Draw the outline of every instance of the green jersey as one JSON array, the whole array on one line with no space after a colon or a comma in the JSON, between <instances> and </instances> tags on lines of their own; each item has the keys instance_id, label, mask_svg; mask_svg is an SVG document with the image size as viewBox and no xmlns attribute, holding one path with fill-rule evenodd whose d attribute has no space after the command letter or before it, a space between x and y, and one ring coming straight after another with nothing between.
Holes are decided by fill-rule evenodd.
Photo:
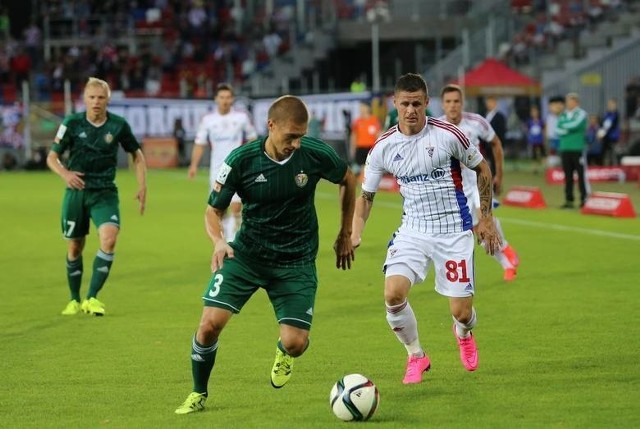
<instances>
[{"instance_id":1,"label":"green jersey","mask_svg":"<svg viewBox=\"0 0 640 429\"><path fill-rule=\"evenodd\" d=\"M586 134L588 123L588 114L582 109L577 107L571 111L564 111L559 117L556 126L556 131L559 137L559 151L567 151L580 152L584 150L586 146Z\"/></svg>"},{"instance_id":2,"label":"green jersey","mask_svg":"<svg viewBox=\"0 0 640 429\"><path fill-rule=\"evenodd\" d=\"M59 127L56 138L51 150L61 155L68 150L69 156L67 169L84 173L85 189L94 189L117 188L114 182L116 172L119 144L127 152L132 153L140 149L140 145L133 134L129 125L123 117L108 112L106 122L97 128L86 119L86 111L67 116Z\"/></svg>"},{"instance_id":3,"label":"green jersey","mask_svg":"<svg viewBox=\"0 0 640 429\"><path fill-rule=\"evenodd\" d=\"M301 266L313 264L318 250L318 224L314 201L316 186L321 178L337 184L343 181L348 165L340 158L332 147L320 140L306 136L301 139L300 147L286 161L276 162L265 154L265 137L234 149L229 155L220 169L214 188L209 197L209 205L218 209L227 209L235 192L241 197L243 206L241 227L231 245L236 250L265 265L272 266Z\"/></svg>"}]
</instances>

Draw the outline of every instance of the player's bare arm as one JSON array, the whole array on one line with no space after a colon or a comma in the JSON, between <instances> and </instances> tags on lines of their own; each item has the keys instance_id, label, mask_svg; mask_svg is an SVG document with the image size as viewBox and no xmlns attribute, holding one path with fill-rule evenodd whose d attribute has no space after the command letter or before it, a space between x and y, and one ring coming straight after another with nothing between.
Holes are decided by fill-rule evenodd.
<instances>
[{"instance_id":1,"label":"player's bare arm","mask_svg":"<svg viewBox=\"0 0 640 429\"><path fill-rule=\"evenodd\" d=\"M84 181L82 177L84 173L75 171L71 171L65 168L63 164L61 163L58 155L56 152L50 151L47 157L47 164L50 169L61 177L69 188L79 190L84 189Z\"/></svg>"},{"instance_id":2,"label":"player's bare arm","mask_svg":"<svg viewBox=\"0 0 640 429\"><path fill-rule=\"evenodd\" d=\"M353 220L351 239L353 247L356 248L361 244L361 236L372 208L375 195L375 192L369 192L363 190L360 197L357 200Z\"/></svg>"},{"instance_id":3,"label":"player's bare arm","mask_svg":"<svg viewBox=\"0 0 640 429\"><path fill-rule=\"evenodd\" d=\"M487 253L493 255L500 246L500 239L495 226L492 214L492 190L493 184L491 172L487 162L484 159L479 165L474 168L477 174L477 183L480 199L480 219L476 228L476 232L479 242L484 243Z\"/></svg>"},{"instance_id":4,"label":"player's bare arm","mask_svg":"<svg viewBox=\"0 0 640 429\"><path fill-rule=\"evenodd\" d=\"M339 233L334 245L334 249L336 253L336 267L343 270L351 268L351 263L355 258L354 251L351 239L352 229L352 222L354 214L355 204L355 194L356 180L351 170L348 168L342 182L340 183L339 190L341 206L341 225Z\"/></svg>"},{"instance_id":5,"label":"player's bare arm","mask_svg":"<svg viewBox=\"0 0 640 429\"><path fill-rule=\"evenodd\" d=\"M139 206L140 214L143 215L146 207L146 191L147 193L146 176L147 170L146 165L146 161L143 153L141 149L139 149L132 154L134 162L135 168L136 178L138 185L138 189L135 197L139 202Z\"/></svg>"},{"instance_id":6,"label":"player's bare arm","mask_svg":"<svg viewBox=\"0 0 640 429\"><path fill-rule=\"evenodd\" d=\"M194 144L192 150L191 159L188 171L188 177L192 179L196 176L197 170L205 149L203 145Z\"/></svg>"},{"instance_id":7,"label":"player's bare arm","mask_svg":"<svg viewBox=\"0 0 640 429\"><path fill-rule=\"evenodd\" d=\"M502 143L498 136L496 135L491 142L492 152L495 164L495 175L493 178L494 193L500 194L502 189L503 165L504 165L504 155Z\"/></svg>"},{"instance_id":8,"label":"player's bare arm","mask_svg":"<svg viewBox=\"0 0 640 429\"><path fill-rule=\"evenodd\" d=\"M212 256L211 267L212 273L222 267L225 256L232 258L234 257L234 252L223 236L222 231L222 221L225 211L208 205L205 212L205 226L208 235L212 241L214 248Z\"/></svg>"}]
</instances>

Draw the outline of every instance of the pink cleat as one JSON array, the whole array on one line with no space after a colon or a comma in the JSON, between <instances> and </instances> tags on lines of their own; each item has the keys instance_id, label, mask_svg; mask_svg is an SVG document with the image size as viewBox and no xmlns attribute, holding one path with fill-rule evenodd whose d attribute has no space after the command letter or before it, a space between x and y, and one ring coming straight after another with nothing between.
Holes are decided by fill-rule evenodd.
<instances>
[{"instance_id":1,"label":"pink cleat","mask_svg":"<svg viewBox=\"0 0 640 429\"><path fill-rule=\"evenodd\" d=\"M456 339L458 343L460 351L460 358L463 365L467 371L475 371L478 366L478 353L476 344L472 332L468 338L460 338L457 336L455 322L453 328L453 332Z\"/></svg>"},{"instance_id":2,"label":"pink cleat","mask_svg":"<svg viewBox=\"0 0 640 429\"><path fill-rule=\"evenodd\" d=\"M407 362L405 376L403 380L403 384L414 384L422 382L422 374L430 369L430 361L426 353L423 357L409 356Z\"/></svg>"},{"instance_id":3,"label":"pink cleat","mask_svg":"<svg viewBox=\"0 0 640 429\"><path fill-rule=\"evenodd\" d=\"M516 276L517 273L515 268L508 268L504 270L503 280L509 282L515 280Z\"/></svg>"},{"instance_id":4,"label":"pink cleat","mask_svg":"<svg viewBox=\"0 0 640 429\"><path fill-rule=\"evenodd\" d=\"M507 245L502 251L513 267L516 268L518 267L520 262L519 259L517 252L509 245Z\"/></svg>"}]
</instances>

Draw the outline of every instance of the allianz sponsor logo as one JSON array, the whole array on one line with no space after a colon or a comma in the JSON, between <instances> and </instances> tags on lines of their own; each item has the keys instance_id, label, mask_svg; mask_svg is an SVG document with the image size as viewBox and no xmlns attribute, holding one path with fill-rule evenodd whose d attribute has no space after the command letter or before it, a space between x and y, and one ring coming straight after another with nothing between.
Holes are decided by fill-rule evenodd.
<instances>
[{"instance_id":1,"label":"allianz sponsor logo","mask_svg":"<svg viewBox=\"0 0 640 429\"><path fill-rule=\"evenodd\" d=\"M424 182L432 180L438 180L444 177L445 173L444 169L438 168L426 174L422 174L410 176L398 176L398 180L403 184Z\"/></svg>"}]
</instances>

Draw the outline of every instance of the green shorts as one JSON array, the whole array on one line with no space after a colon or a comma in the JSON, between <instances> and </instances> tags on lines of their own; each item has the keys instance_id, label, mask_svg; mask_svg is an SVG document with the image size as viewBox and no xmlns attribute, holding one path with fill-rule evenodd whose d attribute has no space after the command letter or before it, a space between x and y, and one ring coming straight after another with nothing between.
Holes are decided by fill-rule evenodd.
<instances>
[{"instance_id":1,"label":"green shorts","mask_svg":"<svg viewBox=\"0 0 640 429\"><path fill-rule=\"evenodd\" d=\"M91 220L97 228L104 224L112 224L120 228L120 218L118 194L116 189L82 190L66 189L63 200L61 222L62 230L65 238L76 239L84 237L88 234Z\"/></svg>"},{"instance_id":2,"label":"green shorts","mask_svg":"<svg viewBox=\"0 0 640 429\"><path fill-rule=\"evenodd\" d=\"M271 267L261 266L251 259L243 258L236 250L234 259L226 258L222 268L214 272L203 297L205 306L224 308L238 314L251 296L261 287L266 291L274 310L278 323L290 325L307 330L311 327L313 315L313 309L317 287L317 275L315 265L311 265L299 267Z\"/></svg>"}]
</instances>

